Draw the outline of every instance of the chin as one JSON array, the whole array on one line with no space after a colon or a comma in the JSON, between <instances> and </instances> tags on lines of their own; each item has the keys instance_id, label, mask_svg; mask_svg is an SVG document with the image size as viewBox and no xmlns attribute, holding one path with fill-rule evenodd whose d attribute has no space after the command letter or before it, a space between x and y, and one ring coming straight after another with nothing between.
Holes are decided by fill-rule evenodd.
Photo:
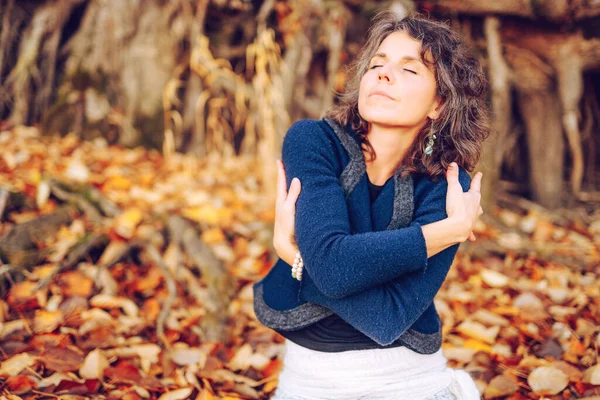
<instances>
[{"instance_id":1,"label":"chin","mask_svg":"<svg viewBox=\"0 0 600 400\"><path fill-rule=\"evenodd\" d=\"M371 113L360 114L363 118L363 119L372 124L383 125L402 125L402 120L398 118L398 113L393 113L373 112Z\"/></svg>"}]
</instances>

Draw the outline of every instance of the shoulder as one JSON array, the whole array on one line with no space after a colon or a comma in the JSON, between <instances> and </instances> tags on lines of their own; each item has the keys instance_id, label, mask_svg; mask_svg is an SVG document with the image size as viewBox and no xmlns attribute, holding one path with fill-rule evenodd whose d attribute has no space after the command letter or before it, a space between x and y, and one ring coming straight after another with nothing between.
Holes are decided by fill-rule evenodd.
<instances>
[{"instance_id":1,"label":"shoulder","mask_svg":"<svg viewBox=\"0 0 600 400\"><path fill-rule=\"evenodd\" d=\"M341 173L340 169L344 163L342 155L341 144L333 130L324 120L302 119L293 123L288 130L283 140L282 147L282 158L289 160L296 160L303 162L317 162L324 161L332 168Z\"/></svg>"},{"instance_id":2,"label":"shoulder","mask_svg":"<svg viewBox=\"0 0 600 400\"><path fill-rule=\"evenodd\" d=\"M292 142L295 144L302 144L306 146L322 145L328 143L333 145L335 141L335 135L332 130L326 122L322 120L308 119L300 119L293 123L288 130L284 138L284 144L287 142Z\"/></svg>"}]
</instances>

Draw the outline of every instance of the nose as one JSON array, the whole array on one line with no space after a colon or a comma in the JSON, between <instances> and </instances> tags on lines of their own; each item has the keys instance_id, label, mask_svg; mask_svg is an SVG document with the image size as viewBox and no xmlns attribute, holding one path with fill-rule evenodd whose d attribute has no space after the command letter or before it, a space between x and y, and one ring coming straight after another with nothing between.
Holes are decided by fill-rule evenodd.
<instances>
[{"instance_id":1,"label":"nose","mask_svg":"<svg viewBox=\"0 0 600 400\"><path fill-rule=\"evenodd\" d=\"M385 64L376 70L378 70L378 81L382 81L393 82L393 75L389 69L389 64Z\"/></svg>"}]
</instances>

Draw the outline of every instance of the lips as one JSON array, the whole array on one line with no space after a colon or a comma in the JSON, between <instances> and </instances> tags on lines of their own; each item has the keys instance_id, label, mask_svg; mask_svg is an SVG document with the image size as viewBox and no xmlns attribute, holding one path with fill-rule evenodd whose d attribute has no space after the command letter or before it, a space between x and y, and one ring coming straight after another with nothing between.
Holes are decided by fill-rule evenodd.
<instances>
[{"instance_id":1,"label":"lips","mask_svg":"<svg viewBox=\"0 0 600 400\"><path fill-rule=\"evenodd\" d=\"M380 96L385 97L389 99L394 100L392 96L391 96L386 92L382 90L375 90L370 92L369 97L377 95Z\"/></svg>"}]
</instances>

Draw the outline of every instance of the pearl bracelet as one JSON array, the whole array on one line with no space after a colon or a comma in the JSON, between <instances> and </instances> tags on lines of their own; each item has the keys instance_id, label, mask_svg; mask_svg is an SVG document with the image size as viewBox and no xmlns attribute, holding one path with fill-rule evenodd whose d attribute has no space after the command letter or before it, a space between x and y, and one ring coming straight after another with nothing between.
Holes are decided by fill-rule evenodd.
<instances>
[{"instance_id":1,"label":"pearl bracelet","mask_svg":"<svg viewBox=\"0 0 600 400\"><path fill-rule=\"evenodd\" d=\"M297 252L293 263L292 270L292 277L298 280L302 280L302 270L304 265L301 257L300 252Z\"/></svg>"}]
</instances>

